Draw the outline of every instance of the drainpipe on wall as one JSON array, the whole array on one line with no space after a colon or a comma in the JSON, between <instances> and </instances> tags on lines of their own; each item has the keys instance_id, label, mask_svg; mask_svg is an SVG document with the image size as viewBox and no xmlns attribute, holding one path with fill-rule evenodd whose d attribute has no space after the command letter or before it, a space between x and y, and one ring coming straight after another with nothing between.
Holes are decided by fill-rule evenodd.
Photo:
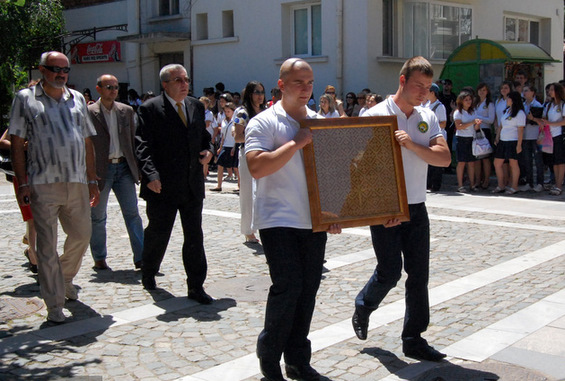
<instances>
[{"instance_id":1,"label":"drainpipe on wall","mask_svg":"<svg viewBox=\"0 0 565 381\"><path fill-rule=\"evenodd\" d=\"M337 40L336 63L336 93L342 95L343 93L343 29L343 16L344 0L337 0L336 20L337 28Z\"/></svg>"},{"instance_id":2,"label":"drainpipe on wall","mask_svg":"<svg viewBox=\"0 0 565 381\"><path fill-rule=\"evenodd\" d=\"M137 56L138 76L138 80L140 85L140 89L141 93L145 92L144 90L142 70L142 52L141 54L142 48L141 43L137 43L139 44L136 44L137 48ZM137 33L141 36L141 0L137 0L136 3L136 13L138 20L138 29Z\"/></svg>"}]
</instances>

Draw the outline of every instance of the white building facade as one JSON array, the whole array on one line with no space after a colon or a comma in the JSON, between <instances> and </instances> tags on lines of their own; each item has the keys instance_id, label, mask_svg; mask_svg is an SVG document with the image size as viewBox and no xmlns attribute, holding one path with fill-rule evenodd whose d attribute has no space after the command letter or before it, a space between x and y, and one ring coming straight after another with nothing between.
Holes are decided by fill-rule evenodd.
<instances>
[{"instance_id":1,"label":"white building facade","mask_svg":"<svg viewBox=\"0 0 565 381\"><path fill-rule=\"evenodd\" d=\"M68 31L127 23L127 31L108 31L97 34L97 40L118 40L121 44L122 58L120 62L74 64L71 79L76 88L92 87L97 76L105 72L115 73L122 83L140 92L159 91L158 73L161 66L173 62L183 63L193 78L193 95L202 95L202 89L223 81L227 90L240 92L249 80L260 80L268 90L276 85L280 63L292 56L302 57L312 65L315 75L314 94L319 97L327 84L335 85L338 93L357 92L366 87L383 95L395 92L398 85L398 72L406 58L421 54L431 61L438 77L446 59L461 43L474 38L497 40L527 41L539 46L557 60L563 60L563 0L545 0L538 2L527 0L458 0L446 1L424 0L321 0L303 1L275 0L121 0L65 10ZM544 83L557 81L563 78L563 63L544 64ZM89 36L83 43L94 40Z\"/></svg>"}]
</instances>

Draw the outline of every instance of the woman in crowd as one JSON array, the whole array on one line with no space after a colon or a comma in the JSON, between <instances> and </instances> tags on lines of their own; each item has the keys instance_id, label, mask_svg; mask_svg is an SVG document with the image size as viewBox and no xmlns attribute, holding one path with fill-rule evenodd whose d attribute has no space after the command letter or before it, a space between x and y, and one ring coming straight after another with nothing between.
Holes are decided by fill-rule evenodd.
<instances>
[{"instance_id":1,"label":"woman in crowd","mask_svg":"<svg viewBox=\"0 0 565 381\"><path fill-rule=\"evenodd\" d=\"M522 150L523 131L526 123L526 116L520 92L512 91L507 96L507 109L500 120L495 139L496 149L494 163L498 184L492 193L499 193L504 192L510 195L517 192L520 173L518 162L518 155ZM505 160L509 160L510 174L510 186L506 188L505 178L503 170L503 165Z\"/></svg>"},{"instance_id":2,"label":"woman in crowd","mask_svg":"<svg viewBox=\"0 0 565 381\"><path fill-rule=\"evenodd\" d=\"M473 105L473 96L468 92L461 92L457 98L457 108L454 113L454 123L456 128L457 144L457 164L456 171L458 186L458 192L467 192L463 184L464 171L466 166L469 179L471 191L478 191L475 183L474 164L476 159L472 152L472 142L474 134L474 130L479 130L480 126L481 120L476 117L475 111Z\"/></svg>"},{"instance_id":3,"label":"woman in crowd","mask_svg":"<svg viewBox=\"0 0 565 381\"><path fill-rule=\"evenodd\" d=\"M353 116L353 114L356 108L357 104L357 99L356 94L352 92L348 92L346 95L346 103L344 113L349 117Z\"/></svg>"},{"instance_id":4,"label":"woman in crowd","mask_svg":"<svg viewBox=\"0 0 565 381\"><path fill-rule=\"evenodd\" d=\"M481 120L481 130L492 146L493 142L492 128L495 118L495 108L490 90L486 83L480 83L477 87L476 91L477 95L476 100L476 117ZM491 155L477 160L475 163L475 184L480 184L482 189L488 189L491 172Z\"/></svg>"},{"instance_id":5,"label":"woman in crowd","mask_svg":"<svg viewBox=\"0 0 565 381\"><path fill-rule=\"evenodd\" d=\"M323 94L320 98L319 102L320 108L318 112L318 114L324 117L325 118L336 118L341 117L335 108L335 107L333 98L328 94Z\"/></svg>"},{"instance_id":6,"label":"woman in crowd","mask_svg":"<svg viewBox=\"0 0 565 381\"><path fill-rule=\"evenodd\" d=\"M552 83L549 88L549 95L552 100L546 107L544 111L544 118L537 122L542 126L546 124L550 126L551 134L553 141L553 166L555 178L555 185L550 189L550 194L559 196L562 192L562 188L565 175L565 144L563 138L563 126L565 126L565 89L558 83Z\"/></svg>"},{"instance_id":7,"label":"woman in crowd","mask_svg":"<svg viewBox=\"0 0 565 381\"><path fill-rule=\"evenodd\" d=\"M205 117L206 129L210 135L210 136L214 136L214 130L212 126L212 123L214 118L212 112L209 108L210 106L210 102L209 98L203 96L199 98L200 102L204 105L205 109ZM209 168L208 163L203 165L203 170L205 179L208 176L209 172Z\"/></svg>"},{"instance_id":8,"label":"woman in crowd","mask_svg":"<svg viewBox=\"0 0 565 381\"><path fill-rule=\"evenodd\" d=\"M501 128L500 123L507 108L507 99L508 95L513 89L513 85L512 81L503 81L499 89L500 96L495 103L495 121L494 126L496 131ZM505 181L503 182L508 182L509 174L508 164L506 162L503 167Z\"/></svg>"},{"instance_id":9,"label":"woman in crowd","mask_svg":"<svg viewBox=\"0 0 565 381\"><path fill-rule=\"evenodd\" d=\"M245 141L245 128L250 120L266 108L266 103L264 87L259 81L250 81L246 86L243 95L243 99L242 106L236 109L234 116L235 142L243 145ZM255 235L255 231L251 228L252 222L252 198L253 194L252 187L252 177L247 166L244 150L242 146L239 151L239 188L241 219L240 224L241 232L245 237L245 243L257 243L259 242Z\"/></svg>"},{"instance_id":10,"label":"woman in crowd","mask_svg":"<svg viewBox=\"0 0 565 381\"><path fill-rule=\"evenodd\" d=\"M325 94L328 94L333 98L333 102L337 111L340 117L345 115L343 104L341 100L336 97L336 91L334 86L330 85L327 85L325 89Z\"/></svg>"},{"instance_id":11,"label":"woman in crowd","mask_svg":"<svg viewBox=\"0 0 565 381\"><path fill-rule=\"evenodd\" d=\"M238 176L238 154L232 129L233 123L233 116L235 109L235 105L231 102L227 102L223 109L225 116L221 126L221 139L220 146L217 151L218 156L217 165L217 186L210 191L220 192L222 188L223 172L225 167L230 171L234 171L237 178Z\"/></svg>"}]
</instances>

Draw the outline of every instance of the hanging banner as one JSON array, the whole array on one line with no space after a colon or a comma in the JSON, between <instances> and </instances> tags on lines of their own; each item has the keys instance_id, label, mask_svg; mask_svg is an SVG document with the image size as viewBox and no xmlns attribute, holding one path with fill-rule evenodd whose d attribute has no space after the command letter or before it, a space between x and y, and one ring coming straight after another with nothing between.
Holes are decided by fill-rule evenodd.
<instances>
[{"instance_id":1,"label":"hanging banner","mask_svg":"<svg viewBox=\"0 0 565 381\"><path fill-rule=\"evenodd\" d=\"M115 40L111 41L97 41L86 43L75 44L71 50L71 63L74 64L89 63L112 62L117 62L121 61L121 45L119 41Z\"/></svg>"}]
</instances>

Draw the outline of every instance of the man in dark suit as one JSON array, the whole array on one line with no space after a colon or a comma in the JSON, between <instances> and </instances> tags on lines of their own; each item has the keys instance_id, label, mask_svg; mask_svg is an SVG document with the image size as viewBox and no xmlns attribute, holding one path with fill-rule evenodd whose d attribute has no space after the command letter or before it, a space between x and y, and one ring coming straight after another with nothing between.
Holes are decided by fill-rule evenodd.
<instances>
[{"instance_id":1,"label":"man in dark suit","mask_svg":"<svg viewBox=\"0 0 565 381\"><path fill-rule=\"evenodd\" d=\"M183 65L173 64L161 68L160 79L164 91L160 96L150 99L138 108L139 126L136 134L137 154L142 175L140 196L147 201L146 211L149 223L145 230L142 271L142 282L145 289L152 290L156 289L155 276L163 259L178 210L180 214L184 237L182 252L184 265L187 275L188 297L202 304L210 304L213 299L205 293L203 286L207 270L207 265L203 243L203 234L201 226L204 191L204 179L202 165L208 163L212 156L211 136L206 130L203 104L196 99L187 97L190 80Z\"/></svg>"},{"instance_id":2,"label":"man in dark suit","mask_svg":"<svg viewBox=\"0 0 565 381\"><path fill-rule=\"evenodd\" d=\"M143 244L143 225L138 209L138 203L135 184L139 182L139 172L134 149L135 135L135 115L132 107L115 101L119 89L117 77L106 74L98 77L96 88L101 98L95 103L88 106L90 116L97 133L92 139L96 154L96 171L99 178L100 202L96 207L91 209L92 233L90 244L91 251L94 261L94 268L98 270L110 269L105 261L107 256L106 233L107 205L110 191L113 190L120 205L134 256L133 261L136 269L141 268Z\"/></svg>"}]
</instances>

